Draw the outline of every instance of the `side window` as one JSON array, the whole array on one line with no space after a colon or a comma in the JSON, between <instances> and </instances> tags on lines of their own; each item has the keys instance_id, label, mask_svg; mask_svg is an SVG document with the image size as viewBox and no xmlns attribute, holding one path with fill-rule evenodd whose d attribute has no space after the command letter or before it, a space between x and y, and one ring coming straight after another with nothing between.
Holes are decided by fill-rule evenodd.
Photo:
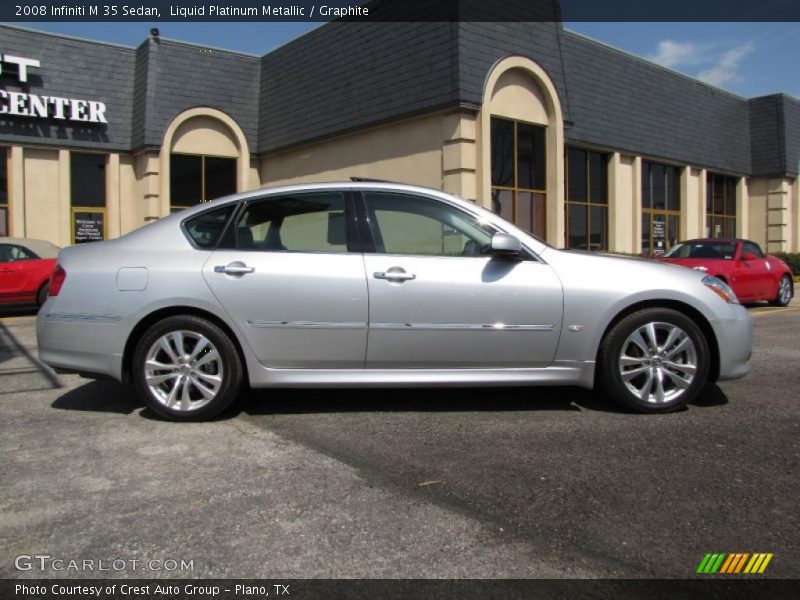
<instances>
[{"instance_id":1,"label":"side window","mask_svg":"<svg viewBox=\"0 0 800 600\"><path fill-rule=\"evenodd\" d=\"M483 224L467 213L436 200L418 196L380 192L365 192L364 196L369 217L369 222L377 253L429 256L480 256L488 253L494 231L490 226Z\"/></svg>"},{"instance_id":2,"label":"side window","mask_svg":"<svg viewBox=\"0 0 800 600\"><path fill-rule=\"evenodd\" d=\"M215 248L223 232L226 223L235 209L236 205L232 204L213 210L205 212L189 219L185 223L185 229L189 236L197 246L203 249Z\"/></svg>"},{"instance_id":3,"label":"side window","mask_svg":"<svg viewBox=\"0 0 800 600\"><path fill-rule=\"evenodd\" d=\"M751 242L745 242L743 245L742 254L751 253L755 255L759 258L764 258L764 255L760 248L755 243Z\"/></svg>"},{"instance_id":4,"label":"side window","mask_svg":"<svg viewBox=\"0 0 800 600\"><path fill-rule=\"evenodd\" d=\"M37 259L38 257L36 254L24 247L16 245L4 245L0 247L0 262L14 262L24 260Z\"/></svg>"},{"instance_id":5,"label":"side window","mask_svg":"<svg viewBox=\"0 0 800 600\"><path fill-rule=\"evenodd\" d=\"M347 252L347 242L344 192L331 192L305 193L292 196L283 196L263 199L250 203L236 224L236 248L245 250L342 253Z\"/></svg>"}]
</instances>

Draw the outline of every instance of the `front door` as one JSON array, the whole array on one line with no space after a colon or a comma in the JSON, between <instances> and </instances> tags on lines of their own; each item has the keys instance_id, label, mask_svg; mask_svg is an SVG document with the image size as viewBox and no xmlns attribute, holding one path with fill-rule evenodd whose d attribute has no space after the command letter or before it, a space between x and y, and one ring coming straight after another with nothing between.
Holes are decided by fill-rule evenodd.
<instances>
[{"instance_id":1,"label":"front door","mask_svg":"<svg viewBox=\"0 0 800 600\"><path fill-rule=\"evenodd\" d=\"M417 195L381 192L364 192L362 206L372 248L364 256L370 295L367 368L414 368L537 367L551 365L557 348L562 318L562 288L558 278L549 266L531 256L523 260L498 259L487 255L494 229L462 210L437 199Z\"/></svg>"},{"instance_id":2,"label":"front door","mask_svg":"<svg viewBox=\"0 0 800 600\"><path fill-rule=\"evenodd\" d=\"M30 262L34 257L23 247L10 244L0 244L0 297L8 302L18 302L26 300L37 291L28 289L30 276Z\"/></svg>"},{"instance_id":3,"label":"front door","mask_svg":"<svg viewBox=\"0 0 800 600\"><path fill-rule=\"evenodd\" d=\"M759 246L752 242L742 242L736 262L737 268L736 275L739 282L739 288L744 290L744 298L763 299L774 295L776 286L773 282L774 276L770 271L770 266ZM744 259L745 255L751 255L755 258Z\"/></svg>"},{"instance_id":4,"label":"front door","mask_svg":"<svg viewBox=\"0 0 800 600\"><path fill-rule=\"evenodd\" d=\"M204 266L204 276L214 294L244 335L261 363L271 368L364 368L368 313L367 288L362 255L350 251L344 191L329 191L275 196L250 201L237 218L230 233Z\"/></svg>"}]
</instances>

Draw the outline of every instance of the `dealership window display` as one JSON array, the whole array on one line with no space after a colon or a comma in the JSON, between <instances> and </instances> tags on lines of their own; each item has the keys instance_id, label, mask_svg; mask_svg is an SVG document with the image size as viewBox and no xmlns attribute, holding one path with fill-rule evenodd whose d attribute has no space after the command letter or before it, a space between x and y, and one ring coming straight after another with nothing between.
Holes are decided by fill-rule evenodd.
<instances>
[{"instance_id":1,"label":"dealership window display","mask_svg":"<svg viewBox=\"0 0 800 600\"><path fill-rule=\"evenodd\" d=\"M490 125L491 133L491 189L492 211L544 240L546 233L546 156L545 127L508 119L492 117Z\"/></svg>"},{"instance_id":2,"label":"dealership window display","mask_svg":"<svg viewBox=\"0 0 800 600\"><path fill-rule=\"evenodd\" d=\"M102 154L72 152L70 156L70 181L72 225L72 241L76 244L105 240L106 236L106 155Z\"/></svg>"},{"instance_id":3,"label":"dealership window display","mask_svg":"<svg viewBox=\"0 0 800 600\"><path fill-rule=\"evenodd\" d=\"M679 237L679 223L681 204L679 185L680 177L680 169L674 166L643 160L641 178L642 228L641 252L645 254L662 255L677 242Z\"/></svg>"},{"instance_id":4,"label":"dealership window display","mask_svg":"<svg viewBox=\"0 0 800 600\"><path fill-rule=\"evenodd\" d=\"M736 238L736 198L737 178L708 172L707 176L706 199L706 236L713 238Z\"/></svg>"},{"instance_id":5,"label":"dealership window display","mask_svg":"<svg viewBox=\"0 0 800 600\"><path fill-rule=\"evenodd\" d=\"M566 247L587 250L608 250L607 236L608 228L608 162L609 158L607 154L575 148L568 148L566 155L566 201L565 205Z\"/></svg>"},{"instance_id":6,"label":"dealership window display","mask_svg":"<svg viewBox=\"0 0 800 600\"><path fill-rule=\"evenodd\" d=\"M8 153L6 148L0 146L0 237L8 236L10 228L9 226L8 185Z\"/></svg>"},{"instance_id":7,"label":"dealership window display","mask_svg":"<svg viewBox=\"0 0 800 600\"><path fill-rule=\"evenodd\" d=\"M194 205L236 192L236 159L216 156L174 153L170 157L170 212L175 212Z\"/></svg>"}]
</instances>

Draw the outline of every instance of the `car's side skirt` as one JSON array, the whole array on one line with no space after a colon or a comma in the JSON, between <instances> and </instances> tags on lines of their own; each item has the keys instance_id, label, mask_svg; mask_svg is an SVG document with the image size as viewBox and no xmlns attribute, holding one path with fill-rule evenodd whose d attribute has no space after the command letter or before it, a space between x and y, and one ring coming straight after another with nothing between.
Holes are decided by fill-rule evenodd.
<instances>
[{"instance_id":1,"label":"car's side skirt","mask_svg":"<svg viewBox=\"0 0 800 600\"><path fill-rule=\"evenodd\" d=\"M250 372L250 383L253 388L283 387L341 387L372 386L377 387L480 386L574 385L589 389L593 387L595 362L559 361L548 367L538 368L483 369L479 368L444 369L273 369L262 367Z\"/></svg>"}]
</instances>

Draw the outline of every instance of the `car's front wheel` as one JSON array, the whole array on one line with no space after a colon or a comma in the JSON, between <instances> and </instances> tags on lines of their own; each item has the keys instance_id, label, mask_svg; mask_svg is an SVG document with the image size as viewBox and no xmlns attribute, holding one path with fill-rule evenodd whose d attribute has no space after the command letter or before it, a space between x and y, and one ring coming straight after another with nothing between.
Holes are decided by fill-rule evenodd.
<instances>
[{"instance_id":1,"label":"car's front wheel","mask_svg":"<svg viewBox=\"0 0 800 600\"><path fill-rule=\"evenodd\" d=\"M682 313L672 309L650 307L628 315L615 324L603 340L600 351L599 377L604 389L619 404L639 412L652 413L671 412L683 407L697 395L707 381L709 369L709 349L704 334L693 320Z\"/></svg>"},{"instance_id":2,"label":"car's front wheel","mask_svg":"<svg viewBox=\"0 0 800 600\"><path fill-rule=\"evenodd\" d=\"M243 373L240 358L232 340L219 326L205 319L194 316L172 316L156 323L148 329L137 344L132 361L133 380L139 394L150 409L165 417L177 421L196 421L210 419L220 414L236 399L242 385Z\"/></svg>"},{"instance_id":3,"label":"car's front wheel","mask_svg":"<svg viewBox=\"0 0 800 600\"><path fill-rule=\"evenodd\" d=\"M791 277L788 275L784 275L779 282L776 295L774 299L769 302L775 306L786 307L791 301L793 293Z\"/></svg>"}]
</instances>

